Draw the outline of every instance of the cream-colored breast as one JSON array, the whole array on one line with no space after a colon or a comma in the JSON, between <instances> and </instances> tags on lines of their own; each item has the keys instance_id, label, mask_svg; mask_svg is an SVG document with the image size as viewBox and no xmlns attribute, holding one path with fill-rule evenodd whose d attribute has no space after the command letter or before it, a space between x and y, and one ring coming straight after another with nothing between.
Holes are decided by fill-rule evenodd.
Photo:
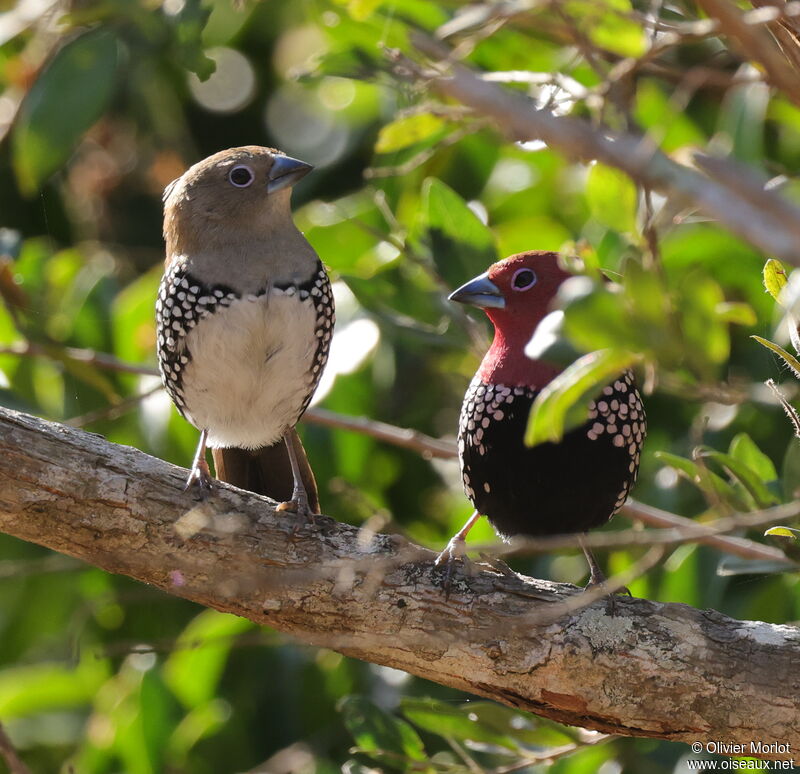
<instances>
[{"instance_id":1,"label":"cream-colored breast","mask_svg":"<svg viewBox=\"0 0 800 774\"><path fill-rule=\"evenodd\" d=\"M185 343L192 359L184 367L183 387L187 417L199 429L208 429L210 447L257 448L275 443L295 424L313 387L312 370L317 342L315 335L316 312L310 299L300 300L297 295L287 296L273 292L265 295L245 297L203 319L187 334Z\"/></svg>"}]
</instances>

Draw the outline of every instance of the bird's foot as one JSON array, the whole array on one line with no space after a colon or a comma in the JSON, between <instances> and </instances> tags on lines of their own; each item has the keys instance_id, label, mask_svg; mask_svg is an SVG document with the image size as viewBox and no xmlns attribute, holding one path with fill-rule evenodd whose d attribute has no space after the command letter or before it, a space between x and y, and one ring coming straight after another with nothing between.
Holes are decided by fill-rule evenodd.
<instances>
[{"instance_id":1,"label":"bird's foot","mask_svg":"<svg viewBox=\"0 0 800 774\"><path fill-rule=\"evenodd\" d=\"M624 586L605 595L606 605L606 610L609 616L614 617L617 611L617 596L622 595L633 596L628 588ZM602 572L592 572L589 580L583 590L583 594L589 592L607 582L607 579Z\"/></svg>"},{"instance_id":2,"label":"bird's foot","mask_svg":"<svg viewBox=\"0 0 800 774\"><path fill-rule=\"evenodd\" d=\"M188 477L185 485L183 491L186 492L196 486L200 497L203 500L207 499L213 489L212 478L208 464L205 460L201 459L193 466Z\"/></svg>"},{"instance_id":3,"label":"bird's foot","mask_svg":"<svg viewBox=\"0 0 800 774\"><path fill-rule=\"evenodd\" d=\"M501 574L507 577L516 578L517 574L502 559L483 553L480 554L481 559Z\"/></svg>"},{"instance_id":4,"label":"bird's foot","mask_svg":"<svg viewBox=\"0 0 800 774\"><path fill-rule=\"evenodd\" d=\"M276 508L276 512L285 512L298 514L298 522L294 528L293 533L296 534L302 526L316 526L315 514L310 507L307 496L304 490L299 491L295 490L290 500L279 503Z\"/></svg>"},{"instance_id":5,"label":"bird's foot","mask_svg":"<svg viewBox=\"0 0 800 774\"><path fill-rule=\"evenodd\" d=\"M469 560L466 555L466 540L458 534L451 538L444 550L440 553L434 561L434 566L445 566L445 576L442 584L446 598L449 598L453 574L456 562L460 559L464 565L468 564Z\"/></svg>"},{"instance_id":6,"label":"bird's foot","mask_svg":"<svg viewBox=\"0 0 800 774\"><path fill-rule=\"evenodd\" d=\"M590 577L584 588L584 591L589 591L603 584L607 583L608 579L602 571L601 572L596 565L591 568ZM633 596L629 589L624 586L615 590L610 594Z\"/></svg>"}]
</instances>

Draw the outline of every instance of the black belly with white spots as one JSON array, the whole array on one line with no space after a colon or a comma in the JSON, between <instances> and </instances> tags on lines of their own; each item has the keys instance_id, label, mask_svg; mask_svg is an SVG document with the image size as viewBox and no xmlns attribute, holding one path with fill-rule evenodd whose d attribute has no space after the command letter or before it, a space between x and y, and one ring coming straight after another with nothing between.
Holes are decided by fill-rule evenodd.
<instances>
[{"instance_id":1,"label":"black belly with white spots","mask_svg":"<svg viewBox=\"0 0 800 774\"><path fill-rule=\"evenodd\" d=\"M603 524L622 506L638 474L640 452L646 430L645 414L631 373L627 373L610 385L590 406L590 418L587 423L568 432L560 443L543 443L531 448L525 446L523 440L530 411L536 392L528 388L485 384L476 377L467 392L462 409L459 432L459 452L465 491L477 511L486 516L500 535L508 537L519 534L534 536L585 531Z\"/></svg>"}]
</instances>

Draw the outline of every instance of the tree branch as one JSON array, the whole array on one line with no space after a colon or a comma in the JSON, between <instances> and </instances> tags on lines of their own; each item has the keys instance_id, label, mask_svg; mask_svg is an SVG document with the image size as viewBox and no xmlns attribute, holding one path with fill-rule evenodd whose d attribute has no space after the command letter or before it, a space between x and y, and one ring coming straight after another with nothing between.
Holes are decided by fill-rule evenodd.
<instances>
[{"instance_id":1,"label":"tree branch","mask_svg":"<svg viewBox=\"0 0 800 774\"><path fill-rule=\"evenodd\" d=\"M553 620L549 613L577 593L573 586L502 574L482 566L473 576L457 571L449 599L441 591L442 572L432 566L433 553L395 536L377 534L320 517L318 527L299 530L291 515L274 513L272 502L221 484L206 502L198 503L181 491L185 471L133 449L112 444L98 436L0 408L0 530L78 558L111 572L122 573L171 593L291 633L303 641L408 672L567 723L612 733L683 741L778 742L800 747L800 684L791 678L800 657L800 631L792 627L733 620L715 612L639 599L601 600Z\"/></svg>"},{"instance_id":2,"label":"tree branch","mask_svg":"<svg viewBox=\"0 0 800 774\"><path fill-rule=\"evenodd\" d=\"M539 109L524 95L487 82L469 68L447 61L448 50L438 42L421 35L414 35L414 43L424 54L440 60L435 70L426 69L397 52L388 52L394 61L396 77L420 83L475 110L479 115L490 117L507 136L516 141L542 140L551 148L571 159L585 161L595 160L620 169L636 181L688 205L696 206L748 242L794 265L800 264L800 209L773 191L763 189L766 181L754 170L735 186L727 186L728 178L736 177L739 166L730 165L729 174L723 174L724 161L702 158L704 166L714 171L713 179L688 166L678 163L658 149L652 138L595 127L585 121L566 116L557 116L545 109Z\"/></svg>"}]
</instances>

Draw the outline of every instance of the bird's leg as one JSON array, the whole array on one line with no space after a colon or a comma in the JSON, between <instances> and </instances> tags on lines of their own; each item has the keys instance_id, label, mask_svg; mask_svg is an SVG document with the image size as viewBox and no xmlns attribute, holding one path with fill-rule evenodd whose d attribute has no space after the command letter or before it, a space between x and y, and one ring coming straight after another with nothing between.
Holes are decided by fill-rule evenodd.
<instances>
[{"instance_id":1,"label":"bird's leg","mask_svg":"<svg viewBox=\"0 0 800 774\"><path fill-rule=\"evenodd\" d=\"M444 584L445 589L449 591L450 582L455 561L466 556L466 536L481 516L476 509L472 514L464 525L450 540L445 548L434 561L434 565L438 566L446 562L447 566Z\"/></svg>"},{"instance_id":2,"label":"bird's leg","mask_svg":"<svg viewBox=\"0 0 800 774\"><path fill-rule=\"evenodd\" d=\"M204 428L201 432L196 452L188 478L183 491L189 490L192 485L196 484L199 488L201 497L205 497L212 488L212 479L206 457L206 448L208 431Z\"/></svg>"},{"instance_id":3,"label":"bird's leg","mask_svg":"<svg viewBox=\"0 0 800 774\"><path fill-rule=\"evenodd\" d=\"M594 555L584 541L584 535L579 535L578 539L589 566L590 573L590 577L586 587L587 589L601 584L607 580Z\"/></svg>"},{"instance_id":4,"label":"bird's leg","mask_svg":"<svg viewBox=\"0 0 800 774\"><path fill-rule=\"evenodd\" d=\"M588 563L590 571L590 577L585 589L587 590L606 582L607 578L600 567L593 553L584 542L584 535L579 535L578 539ZM629 596L633 596L627 587L621 587L617 593L625 594Z\"/></svg>"},{"instance_id":5,"label":"bird's leg","mask_svg":"<svg viewBox=\"0 0 800 774\"><path fill-rule=\"evenodd\" d=\"M308 496L303 482L300 467L291 437L288 432L284 437L284 442L286 446L290 462L293 479L293 490L291 500L279 504L276 509L278 511L292 511L307 519L313 524L315 523L314 515L309 506Z\"/></svg>"}]
</instances>

